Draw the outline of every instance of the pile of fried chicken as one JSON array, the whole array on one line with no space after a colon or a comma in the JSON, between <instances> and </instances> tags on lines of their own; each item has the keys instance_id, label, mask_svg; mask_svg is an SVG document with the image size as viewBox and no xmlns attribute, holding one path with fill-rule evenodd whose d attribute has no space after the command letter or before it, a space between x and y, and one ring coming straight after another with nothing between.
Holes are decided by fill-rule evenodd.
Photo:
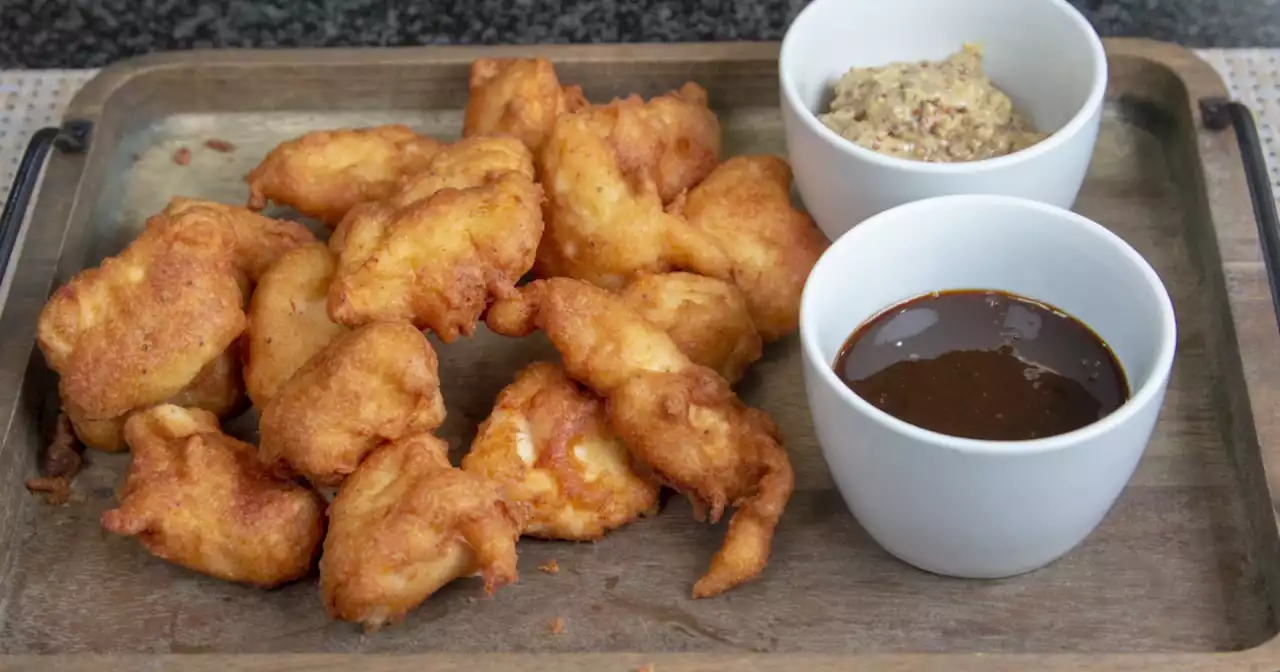
<instances>
[{"instance_id":1,"label":"pile of fried chicken","mask_svg":"<svg viewBox=\"0 0 1280 672\"><path fill-rule=\"evenodd\" d=\"M774 155L722 157L720 124L697 83L647 100L636 95L592 105L577 87L562 86L551 63L537 59L483 59L473 63L462 139L448 144L399 125L312 132L277 146L248 176L247 208L176 196L121 253L77 275L55 292L40 317L37 343L60 379L62 408L82 444L103 451L131 450L132 460L116 507L100 517L106 531L136 537L153 555L212 576L266 588L303 578L318 564L323 602L330 616L374 628L397 621L454 578L480 575L488 593L517 579L517 539L594 540L657 510L661 487L688 497L699 520L715 522L734 507L724 542L691 594L711 597L759 576L766 564L774 531L795 485L792 467L773 420L740 400L733 388L768 343L796 332L802 286L828 241L789 198L791 167ZM495 333L518 339L541 329L561 356L516 371L459 466L450 463L447 444L433 435L447 415L429 330L445 345L473 335L482 321ZM258 408L260 446L224 434L219 424L248 410ZM302 223L259 215L270 202L323 222L332 234L323 243Z\"/></svg>"}]
</instances>

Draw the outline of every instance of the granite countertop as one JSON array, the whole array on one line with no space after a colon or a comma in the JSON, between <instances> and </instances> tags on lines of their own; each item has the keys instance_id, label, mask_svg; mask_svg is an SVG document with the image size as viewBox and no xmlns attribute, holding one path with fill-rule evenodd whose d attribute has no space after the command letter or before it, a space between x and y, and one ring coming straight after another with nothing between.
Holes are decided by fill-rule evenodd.
<instances>
[{"instance_id":1,"label":"granite countertop","mask_svg":"<svg viewBox=\"0 0 1280 672\"><path fill-rule=\"evenodd\" d=\"M807 0L419 0L413 3L387 0L0 0L0 68L42 68L97 67L118 59L151 51L212 47L373 46L436 44L591 42L637 42L780 39L787 24ZM1073 0L1106 36L1142 36L1179 42L1192 47L1280 47L1280 0Z\"/></svg>"}]
</instances>

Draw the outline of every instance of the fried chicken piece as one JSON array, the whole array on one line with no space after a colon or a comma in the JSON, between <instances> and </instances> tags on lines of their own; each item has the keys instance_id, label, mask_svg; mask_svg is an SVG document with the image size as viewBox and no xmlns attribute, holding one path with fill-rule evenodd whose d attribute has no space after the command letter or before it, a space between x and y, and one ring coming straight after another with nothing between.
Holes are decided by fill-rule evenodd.
<instances>
[{"instance_id":1,"label":"fried chicken piece","mask_svg":"<svg viewBox=\"0 0 1280 672\"><path fill-rule=\"evenodd\" d=\"M718 165L722 142L720 126L717 117L708 107L707 92L698 84L689 81L678 90L644 101L640 96L633 94L624 99L616 99L602 108L616 119L609 138L618 158L620 168L634 184L645 183L654 185L663 203L669 203L681 193L702 181Z\"/></svg>"},{"instance_id":2,"label":"fried chicken piece","mask_svg":"<svg viewBox=\"0 0 1280 672\"><path fill-rule=\"evenodd\" d=\"M619 292L628 305L646 319L668 333L682 352L693 362L715 370L731 384L740 380L748 366L762 356L762 340L755 328L747 308L746 300L735 286L724 281L688 273L676 273L639 276Z\"/></svg>"},{"instance_id":3,"label":"fried chicken piece","mask_svg":"<svg viewBox=\"0 0 1280 672\"><path fill-rule=\"evenodd\" d=\"M240 343L235 341L226 351L206 365L187 387L164 403L211 412L220 419L231 418L245 410L245 390L241 372ZM82 417L71 407L64 411L74 430L75 436L87 447L106 452L118 452L127 449L123 435L123 428L130 413L114 418L95 420Z\"/></svg>"},{"instance_id":4,"label":"fried chicken piece","mask_svg":"<svg viewBox=\"0 0 1280 672\"><path fill-rule=\"evenodd\" d=\"M674 488L689 497L700 520L709 509L709 522L718 522L727 506L737 506L725 538L708 571L693 587L694 598L714 596L759 575L768 560L773 533L794 488L794 474L775 423L764 412L746 405L734 394L725 380L704 366L673 373L645 372L627 381L608 398L612 425L629 446Z\"/></svg>"},{"instance_id":5,"label":"fried chicken piece","mask_svg":"<svg viewBox=\"0 0 1280 672\"><path fill-rule=\"evenodd\" d=\"M395 191L384 201L362 204L352 209L335 230L330 240L330 249L339 255L346 247L347 233L354 223L373 213L390 213L427 199L443 189L468 189L485 185L507 172L521 173L534 180L532 156L522 143L513 138L476 137L464 139L444 147L435 154L426 168L401 178Z\"/></svg>"},{"instance_id":6,"label":"fried chicken piece","mask_svg":"<svg viewBox=\"0 0 1280 672\"><path fill-rule=\"evenodd\" d=\"M123 425L129 414L117 417L99 420L93 420L80 417L71 409L63 409L74 429L74 434L82 444L89 448L108 453L120 452L126 449L123 437Z\"/></svg>"},{"instance_id":7,"label":"fried chicken piece","mask_svg":"<svg viewBox=\"0 0 1280 672\"><path fill-rule=\"evenodd\" d=\"M445 419L445 408L439 386L436 355L424 334L406 323L378 322L343 334L306 362L268 401L260 417L261 455L268 465L286 465L318 486L337 486L377 444L437 428Z\"/></svg>"},{"instance_id":8,"label":"fried chicken piece","mask_svg":"<svg viewBox=\"0 0 1280 672\"><path fill-rule=\"evenodd\" d=\"M666 483L691 499L697 516L717 523L727 506L738 507L722 546L707 573L694 585L694 598L715 595L758 576L767 562L773 533L794 487L794 473L775 426L767 415L742 403L718 374L689 360L666 333L639 315L618 296L576 280L559 278L536 281L520 289L520 297L496 302L485 319L493 331L518 337L540 327L561 355L567 373L605 397L612 428L638 458Z\"/></svg>"},{"instance_id":9,"label":"fried chicken piece","mask_svg":"<svg viewBox=\"0 0 1280 672\"><path fill-rule=\"evenodd\" d=\"M208 363L224 352L245 328L243 275L235 266L236 233L229 227L210 227L201 218L177 217L162 226L149 226L119 255L105 259L100 266L80 272L53 294L41 313L37 328L37 341L50 367L60 375L60 393L66 408L82 419L101 420L119 417L131 410L162 402L187 387Z\"/></svg>"},{"instance_id":10,"label":"fried chicken piece","mask_svg":"<svg viewBox=\"0 0 1280 672\"><path fill-rule=\"evenodd\" d=\"M300 246L316 241L315 236L303 225L295 222L265 217L247 209L204 200L177 197L172 199L164 211L146 221L147 228L168 226L173 220L181 220L193 226L199 225L225 228L232 231L235 239L235 261L238 268L245 273L250 281L256 282L265 270L285 253Z\"/></svg>"},{"instance_id":11,"label":"fried chicken piece","mask_svg":"<svg viewBox=\"0 0 1280 672\"><path fill-rule=\"evenodd\" d=\"M525 367L499 395L493 413L483 422L468 454L463 458L462 468L503 485L508 502L527 506L527 520L522 534L535 537L581 541L597 539L643 514L656 512L659 487L652 479L638 475L633 469L629 451L610 429L601 399L576 385L556 364L537 362Z\"/></svg>"},{"instance_id":12,"label":"fried chicken piece","mask_svg":"<svg viewBox=\"0 0 1280 672\"><path fill-rule=\"evenodd\" d=\"M123 432L134 456L127 475L119 508L102 513L101 524L107 532L136 537L153 555L196 571L226 580L270 588L305 576L313 565L325 531L325 502L316 492L273 475L259 461L254 447L222 434L213 413L170 405L161 405L131 415Z\"/></svg>"},{"instance_id":13,"label":"fried chicken piece","mask_svg":"<svg viewBox=\"0 0 1280 672\"><path fill-rule=\"evenodd\" d=\"M518 173L531 180L535 179L533 157L529 150L514 137L475 137L463 139L443 148L434 156L426 169L403 178L388 204L397 209L406 207L426 199L445 189L470 189L491 183L506 173Z\"/></svg>"},{"instance_id":14,"label":"fried chicken piece","mask_svg":"<svg viewBox=\"0 0 1280 672\"><path fill-rule=\"evenodd\" d=\"M327 295L337 260L324 243L317 242L296 249L286 254L263 274L250 301L248 326L245 333L244 377L248 394L258 408L263 408L285 382L313 356L349 329L331 321L327 311Z\"/></svg>"},{"instance_id":15,"label":"fried chicken piece","mask_svg":"<svg viewBox=\"0 0 1280 672\"><path fill-rule=\"evenodd\" d=\"M719 166L681 202L673 203L672 211L683 216L693 226L713 237L733 262L733 280L746 298L754 324L765 341L774 341L798 330L800 299L809 273L829 243L810 217L792 206L790 196L791 168L782 158L768 155L734 157Z\"/></svg>"},{"instance_id":16,"label":"fried chicken piece","mask_svg":"<svg viewBox=\"0 0 1280 672\"><path fill-rule=\"evenodd\" d=\"M269 200L288 205L304 215L319 219L332 229L358 203L383 199L393 193L400 178L425 168L440 145L436 140L417 134L406 125L392 124L375 127L316 131L277 145L246 178L251 192L247 207L256 211L264 208Z\"/></svg>"},{"instance_id":17,"label":"fried chicken piece","mask_svg":"<svg viewBox=\"0 0 1280 672\"><path fill-rule=\"evenodd\" d=\"M559 117L540 156L540 173L547 190L546 231L538 248L535 270L539 277L573 277L610 289L619 289L635 275L683 270L727 280L731 278L730 262L711 237L664 211L661 196L652 180L631 180L609 140L614 128L622 123L617 107L598 108Z\"/></svg>"},{"instance_id":18,"label":"fried chicken piece","mask_svg":"<svg viewBox=\"0 0 1280 672\"><path fill-rule=\"evenodd\" d=\"M447 458L447 444L429 434L417 434L376 449L342 485L330 508L330 528L320 565L320 582L326 610L332 618L361 623L370 631L398 621L443 586L457 578L481 574L487 595L518 578L516 543L520 533L521 521L518 508L508 507L496 485L480 477L452 467Z\"/></svg>"},{"instance_id":19,"label":"fried chicken piece","mask_svg":"<svg viewBox=\"0 0 1280 672\"><path fill-rule=\"evenodd\" d=\"M503 172L485 184L463 189L446 188L404 208L396 209L387 203L365 204L344 221L337 272L330 289L328 308L333 320L351 327L377 320L409 321L421 329L432 329L445 344L474 333L479 318L492 298L512 295L515 283L531 268L543 227L540 207L542 190L525 172Z\"/></svg>"},{"instance_id":20,"label":"fried chicken piece","mask_svg":"<svg viewBox=\"0 0 1280 672\"><path fill-rule=\"evenodd\" d=\"M575 111L588 105L579 86L562 87L552 63L544 57L523 59L502 59L480 58L473 62L470 72L469 97L465 113L463 137L508 135L517 139L535 153L540 149L557 117L562 113Z\"/></svg>"}]
</instances>

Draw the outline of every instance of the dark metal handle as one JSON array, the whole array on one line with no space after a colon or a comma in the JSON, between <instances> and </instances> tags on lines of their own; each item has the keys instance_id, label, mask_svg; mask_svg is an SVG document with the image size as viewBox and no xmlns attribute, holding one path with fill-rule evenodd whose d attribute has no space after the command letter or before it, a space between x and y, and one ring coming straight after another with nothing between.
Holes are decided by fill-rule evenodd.
<instances>
[{"instance_id":1,"label":"dark metal handle","mask_svg":"<svg viewBox=\"0 0 1280 672\"><path fill-rule=\"evenodd\" d=\"M0 217L0 274L7 270L31 197L34 193L44 160L51 147L70 153L82 152L87 146L92 124L86 121L70 121L59 127L44 127L33 135L23 155Z\"/></svg>"},{"instance_id":2,"label":"dark metal handle","mask_svg":"<svg viewBox=\"0 0 1280 672\"><path fill-rule=\"evenodd\" d=\"M1266 160L1253 115L1247 106L1239 102L1216 97L1203 99L1199 102L1204 126L1214 130L1221 130L1233 126L1241 152L1264 258L1275 313L1280 316L1280 221L1270 183Z\"/></svg>"}]
</instances>

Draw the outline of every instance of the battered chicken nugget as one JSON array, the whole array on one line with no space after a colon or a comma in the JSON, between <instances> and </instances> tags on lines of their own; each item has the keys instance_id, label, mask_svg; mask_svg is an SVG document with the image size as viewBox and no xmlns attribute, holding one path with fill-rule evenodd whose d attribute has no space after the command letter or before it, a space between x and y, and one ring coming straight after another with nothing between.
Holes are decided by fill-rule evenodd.
<instances>
[{"instance_id":1,"label":"battered chicken nugget","mask_svg":"<svg viewBox=\"0 0 1280 672\"><path fill-rule=\"evenodd\" d=\"M543 227L540 206L542 198L541 188L525 174L507 171L484 185L463 189L444 189L399 211L386 204L369 204L358 209L341 226L345 230L336 275L330 289L328 308L331 318L350 327L377 320L409 321L419 328L433 330L445 344L463 335L470 336L491 298L511 295L515 284L531 267Z\"/></svg>"},{"instance_id":2,"label":"battered chicken nugget","mask_svg":"<svg viewBox=\"0 0 1280 672\"><path fill-rule=\"evenodd\" d=\"M485 420L461 466L465 471L485 476L503 486L508 501L528 507L524 535L551 539L594 540L644 514L656 512L659 487L651 478L638 475L632 467L629 451L610 429L601 399L578 386L555 364L540 362L531 364L517 374L515 381L499 394L493 413Z\"/></svg>"},{"instance_id":3,"label":"battered chicken nugget","mask_svg":"<svg viewBox=\"0 0 1280 672\"><path fill-rule=\"evenodd\" d=\"M428 434L418 434L376 449L343 484L330 509L330 528L320 565L320 583L326 609L331 618L362 623L368 631L398 621L440 588L456 578L481 574L487 594L517 579L517 541L522 523L518 508L508 507L494 483L452 467L447 458L447 444Z\"/></svg>"},{"instance_id":4,"label":"battered chicken nugget","mask_svg":"<svg viewBox=\"0 0 1280 672\"><path fill-rule=\"evenodd\" d=\"M165 403L183 407L211 412L220 419L232 418L245 409L244 386L241 371L240 345L237 341L221 355L206 365L187 387ZM103 420L93 420L81 417L72 409L67 409L66 414L72 425L76 436L85 446L106 452L118 452L127 448L123 435L123 427L130 414Z\"/></svg>"},{"instance_id":5,"label":"battered chicken nugget","mask_svg":"<svg viewBox=\"0 0 1280 672\"><path fill-rule=\"evenodd\" d=\"M792 206L790 196L791 168L783 159L769 155L735 157L718 166L707 179L691 191L684 202L673 204L672 211L683 215L691 224L712 237L733 261L733 280L746 297L755 327L766 341L777 340L798 330L800 296L809 273L829 243L810 217Z\"/></svg>"},{"instance_id":6,"label":"battered chicken nugget","mask_svg":"<svg viewBox=\"0 0 1280 672\"><path fill-rule=\"evenodd\" d=\"M289 481L277 479L258 460L254 447L222 434L213 413L162 404L131 416L123 429L133 457L118 508L102 513L101 524L108 532L137 537L152 554L195 571L226 580L270 588L305 576L313 565L324 533L324 500L316 492Z\"/></svg>"},{"instance_id":7,"label":"battered chicken nugget","mask_svg":"<svg viewBox=\"0 0 1280 672\"><path fill-rule=\"evenodd\" d=\"M147 228L168 226L173 220L182 220L192 226L198 225L229 228L234 234L236 265L255 283L265 270L285 253L302 245L315 242L315 237L304 225L295 222L265 217L244 208L214 202L181 197L173 198L163 212L147 221Z\"/></svg>"},{"instance_id":8,"label":"battered chicken nugget","mask_svg":"<svg viewBox=\"0 0 1280 672\"><path fill-rule=\"evenodd\" d=\"M171 398L190 384L200 371L232 344L244 328L242 274L235 267L236 233L229 227L210 227L198 218L179 217L162 226L149 227L119 255L105 259L100 266L80 272L53 294L41 313L37 328L37 341L50 367L60 374L60 391L65 406L83 420L106 420Z\"/></svg>"},{"instance_id":9,"label":"battered chicken nugget","mask_svg":"<svg viewBox=\"0 0 1280 672\"><path fill-rule=\"evenodd\" d=\"M444 189L468 189L489 184L506 173L519 173L531 180L535 179L533 157L529 150L515 138L503 137L476 137L461 140L445 147L435 154L427 168L402 179L397 190L389 199L389 205L395 208L403 208L428 198Z\"/></svg>"},{"instance_id":10,"label":"battered chicken nugget","mask_svg":"<svg viewBox=\"0 0 1280 672\"><path fill-rule=\"evenodd\" d=\"M269 200L291 206L300 213L319 219L331 228L337 225L350 209L358 203L383 199L393 193L400 177L424 169L441 144L431 138L419 135L404 125L393 124L367 128L315 131L283 143L272 150L257 167L245 177L251 192L248 207L255 210L263 209Z\"/></svg>"},{"instance_id":11,"label":"battered chicken nugget","mask_svg":"<svg viewBox=\"0 0 1280 672\"><path fill-rule=\"evenodd\" d=\"M347 233L354 223L372 217L389 216L392 211L402 209L424 200L444 189L467 189L486 185L507 172L517 172L534 180L533 158L525 146L514 138L477 137L465 139L444 147L434 155L426 168L401 179L395 192L382 201L362 204L352 209L335 230L330 240L330 249L339 255L346 247Z\"/></svg>"},{"instance_id":12,"label":"battered chicken nugget","mask_svg":"<svg viewBox=\"0 0 1280 672\"><path fill-rule=\"evenodd\" d=\"M698 517L718 521L727 505L738 507L723 544L707 573L694 585L694 598L715 595L758 576L768 561L772 535L794 487L794 473L774 425L765 414L742 403L718 374L687 359L667 334L628 307L622 298L578 280L560 278L537 281L523 287L519 298L496 302L486 318L489 327L499 333L518 337L540 327L559 352L570 375L606 398L612 428L638 458L666 483L691 499Z\"/></svg>"},{"instance_id":13,"label":"battered chicken nugget","mask_svg":"<svg viewBox=\"0 0 1280 672\"><path fill-rule=\"evenodd\" d=\"M621 169L635 183L651 183L664 203L669 203L681 193L702 181L718 165L721 148L721 129L717 118L707 105L707 92L699 85L690 81L677 90L645 101L635 93L624 99L616 99L602 109L616 119L609 136Z\"/></svg>"},{"instance_id":14,"label":"battered chicken nugget","mask_svg":"<svg viewBox=\"0 0 1280 672\"><path fill-rule=\"evenodd\" d=\"M748 366L762 356L762 339L755 329L744 298L734 285L717 279L686 273L671 273L637 277L622 290L621 295L630 307L671 336L681 351L695 363L714 369L731 384L740 380Z\"/></svg>"},{"instance_id":15,"label":"battered chicken nugget","mask_svg":"<svg viewBox=\"0 0 1280 672\"><path fill-rule=\"evenodd\" d=\"M445 419L445 409L439 387L436 355L424 334L406 323L375 322L338 337L308 361L271 397L262 411L260 423L261 454L265 463L290 467L318 486L338 485L378 443L437 428Z\"/></svg>"},{"instance_id":16,"label":"battered chicken nugget","mask_svg":"<svg viewBox=\"0 0 1280 672\"><path fill-rule=\"evenodd\" d=\"M258 408L263 408L285 382L315 354L348 330L330 320L327 310L327 294L337 261L326 245L316 242L296 249L286 254L263 274L250 300L249 323L246 331L244 373L248 394Z\"/></svg>"},{"instance_id":17,"label":"battered chicken nugget","mask_svg":"<svg viewBox=\"0 0 1280 672\"><path fill-rule=\"evenodd\" d=\"M614 127L620 123L617 108L595 109L559 117L540 156L540 174L547 189L546 230L538 249L535 270L539 277L573 277L610 289L619 289L635 275L684 270L728 280L731 274L730 262L711 237L664 211L662 199L652 180L635 182L628 177L608 139Z\"/></svg>"},{"instance_id":18,"label":"battered chicken nugget","mask_svg":"<svg viewBox=\"0 0 1280 672\"><path fill-rule=\"evenodd\" d=\"M526 59L499 59L481 58L473 62L470 72L469 97L465 113L463 137L506 135L513 136L535 152L540 149L555 120L561 113L576 111L587 104L579 86L562 87L551 62L542 57Z\"/></svg>"},{"instance_id":19,"label":"battered chicken nugget","mask_svg":"<svg viewBox=\"0 0 1280 672\"><path fill-rule=\"evenodd\" d=\"M608 398L611 424L638 457L664 478L667 484L691 499L698 519L708 518L713 523L718 522L727 506L737 506L723 543L706 574L694 584L693 598L714 596L758 576L770 555L772 536L794 488L794 474L776 425L767 414L740 401L723 378L703 366L672 373L644 372L630 379Z\"/></svg>"}]
</instances>

